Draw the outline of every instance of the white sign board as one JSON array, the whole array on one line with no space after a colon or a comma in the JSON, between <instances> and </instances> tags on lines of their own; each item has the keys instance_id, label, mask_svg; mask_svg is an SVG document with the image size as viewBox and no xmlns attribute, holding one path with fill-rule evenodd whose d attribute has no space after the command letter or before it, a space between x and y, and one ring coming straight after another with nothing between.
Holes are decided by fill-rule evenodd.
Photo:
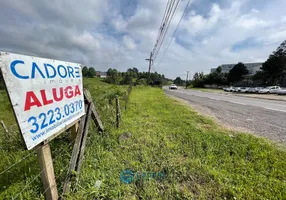
<instances>
[{"instance_id":1,"label":"white sign board","mask_svg":"<svg viewBox=\"0 0 286 200\"><path fill-rule=\"evenodd\" d=\"M43 141L57 133L61 130L65 130L67 126L73 123L85 114L81 67L80 64L66 62L41 58L3 52L0 52L0 66L13 108L24 140L28 149L31 149Z\"/></svg>"}]
</instances>

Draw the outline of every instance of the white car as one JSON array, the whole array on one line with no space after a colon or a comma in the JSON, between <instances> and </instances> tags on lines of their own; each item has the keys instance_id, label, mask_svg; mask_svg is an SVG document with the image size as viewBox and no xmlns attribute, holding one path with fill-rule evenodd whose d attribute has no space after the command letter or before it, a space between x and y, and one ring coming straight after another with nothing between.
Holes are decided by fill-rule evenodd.
<instances>
[{"instance_id":1,"label":"white car","mask_svg":"<svg viewBox=\"0 0 286 200\"><path fill-rule=\"evenodd\" d=\"M254 90L255 94L256 93L260 92L258 91L264 88L262 87L255 87Z\"/></svg>"},{"instance_id":2,"label":"white car","mask_svg":"<svg viewBox=\"0 0 286 200\"><path fill-rule=\"evenodd\" d=\"M256 93L257 92L256 88L252 88L254 87L250 88L249 87L248 93Z\"/></svg>"},{"instance_id":3,"label":"white car","mask_svg":"<svg viewBox=\"0 0 286 200\"><path fill-rule=\"evenodd\" d=\"M277 94L279 90L280 90L282 89L278 86L273 86L270 90L269 92L272 94Z\"/></svg>"},{"instance_id":4,"label":"white car","mask_svg":"<svg viewBox=\"0 0 286 200\"><path fill-rule=\"evenodd\" d=\"M169 89L175 89L176 91L177 87L175 84L171 84L169 87Z\"/></svg>"},{"instance_id":5,"label":"white car","mask_svg":"<svg viewBox=\"0 0 286 200\"><path fill-rule=\"evenodd\" d=\"M235 88L233 87L229 87L227 88L223 88L224 91L229 92L233 92Z\"/></svg>"},{"instance_id":6,"label":"white car","mask_svg":"<svg viewBox=\"0 0 286 200\"><path fill-rule=\"evenodd\" d=\"M278 90L282 89L278 86L271 86L264 88L258 91L258 93L263 94L277 93L278 91Z\"/></svg>"},{"instance_id":7,"label":"white car","mask_svg":"<svg viewBox=\"0 0 286 200\"><path fill-rule=\"evenodd\" d=\"M279 95L286 95L286 88L283 88L281 89L276 93Z\"/></svg>"},{"instance_id":8,"label":"white car","mask_svg":"<svg viewBox=\"0 0 286 200\"><path fill-rule=\"evenodd\" d=\"M234 90L234 92L240 92L241 88L239 87L235 87Z\"/></svg>"},{"instance_id":9,"label":"white car","mask_svg":"<svg viewBox=\"0 0 286 200\"><path fill-rule=\"evenodd\" d=\"M245 93L249 93L248 92L250 88L246 87L241 87L243 88L240 88L239 92Z\"/></svg>"},{"instance_id":10,"label":"white car","mask_svg":"<svg viewBox=\"0 0 286 200\"><path fill-rule=\"evenodd\" d=\"M259 90L258 93L261 94L269 94L270 92L269 88L263 88Z\"/></svg>"}]
</instances>

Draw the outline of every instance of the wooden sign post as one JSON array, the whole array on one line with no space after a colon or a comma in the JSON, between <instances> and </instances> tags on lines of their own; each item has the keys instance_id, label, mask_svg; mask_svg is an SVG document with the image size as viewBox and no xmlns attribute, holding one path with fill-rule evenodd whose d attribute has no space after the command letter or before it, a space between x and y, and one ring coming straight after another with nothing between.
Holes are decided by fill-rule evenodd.
<instances>
[{"instance_id":1,"label":"wooden sign post","mask_svg":"<svg viewBox=\"0 0 286 200\"><path fill-rule=\"evenodd\" d=\"M53 161L49 144L47 144L49 143L45 144L37 150L37 153L40 166L41 174L41 178L43 183L45 194L45 199L50 200L57 200L58 198L58 194L56 182L55 178L53 165Z\"/></svg>"},{"instance_id":2,"label":"wooden sign post","mask_svg":"<svg viewBox=\"0 0 286 200\"><path fill-rule=\"evenodd\" d=\"M83 83L81 65L77 63L73 63L62 61L23 55L5 52L0 52L0 69L3 75L5 85L21 135L28 150L37 149L38 158L41 170L40 174L43 182L45 197L48 200L54 200L59 199L53 165L53 161L50 147L47 143L72 126L73 126L73 137L76 137L78 120L83 116L85 116Z\"/></svg>"}]
</instances>

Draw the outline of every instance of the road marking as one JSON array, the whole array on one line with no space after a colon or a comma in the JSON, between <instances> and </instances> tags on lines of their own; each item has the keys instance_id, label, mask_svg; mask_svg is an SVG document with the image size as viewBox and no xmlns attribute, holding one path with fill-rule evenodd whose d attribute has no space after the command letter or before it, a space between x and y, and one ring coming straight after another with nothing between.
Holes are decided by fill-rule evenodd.
<instances>
[{"instance_id":1,"label":"road marking","mask_svg":"<svg viewBox=\"0 0 286 200\"><path fill-rule=\"evenodd\" d=\"M233 103L243 105L247 105L244 103L237 102L231 101L225 100L225 101Z\"/></svg>"},{"instance_id":2,"label":"road marking","mask_svg":"<svg viewBox=\"0 0 286 200\"><path fill-rule=\"evenodd\" d=\"M282 112L286 112L285 110L273 109L275 108L262 107L263 108L268 109L266 110L270 110Z\"/></svg>"}]
</instances>

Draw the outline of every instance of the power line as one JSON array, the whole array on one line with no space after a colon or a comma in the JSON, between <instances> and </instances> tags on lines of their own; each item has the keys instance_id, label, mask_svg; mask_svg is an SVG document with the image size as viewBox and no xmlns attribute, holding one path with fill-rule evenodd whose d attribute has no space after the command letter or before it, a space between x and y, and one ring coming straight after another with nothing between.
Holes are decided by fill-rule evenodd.
<instances>
[{"instance_id":1,"label":"power line","mask_svg":"<svg viewBox=\"0 0 286 200\"><path fill-rule=\"evenodd\" d=\"M155 60L159 52L163 42L164 42L165 37L175 13L181 0L168 0L164 13L159 30L156 42L154 46L153 50L150 55L150 57L149 59L145 59L149 61L149 68L148 73L150 76L151 65L152 67L152 61ZM151 59L154 55L155 59Z\"/></svg>"},{"instance_id":2,"label":"power line","mask_svg":"<svg viewBox=\"0 0 286 200\"><path fill-rule=\"evenodd\" d=\"M175 0L168 0L165 10L164 15L162 19L162 20L158 33L155 45L154 46L152 53L154 53L157 46L162 36L162 33L164 29L164 24L165 24L167 19L168 19L169 12L171 4L173 5L174 1Z\"/></svg>"},{"instance_id":3,"label":"power line","mask_svg":"<svg viewBox=\"0 0 286 200\"><path fill-rule=\"evenodd\" d=\"M174 2L173 3L168 16L166 19L166 21L163 25L163 28L165 28L162 32L161 40L160 40L158 45L157 52L154 52L154 55L155 53L157 57L157 53L158 54L163 43L166 35L168 31L170 25L175 13L176 13L180 0L178 2L177 0L175 7L174 6ZM174 9L172 8L174 7Z\"/></svg>"},{"instance_id":4,"label":"power line","mask_svg":"<svg viewBox=\"0 0 286 200\"><path fill-rule=\"evenodd\" d=\"M163 28L166 27L163 31L160 42L158 45L158 47L154 53L153 52L154 56L154 61L155 61L162 45L164 41L165 37L167 33L172 20L173 20L173 18L178 8L180 1L181 0L178 0L176 3L175 7L173 10L174 4L175 1L174 1L171 8L169 8L170 10L168 17L166 20L166 24L163 25Z\"/></svg>"},{"instance_id":5,"label":"power line","mask_svg":"<svg viewBox=\"0 0 286 200\"><path fill-rule=\"evenodd\" d=\"M164 19L166 18L167 14L167 12L169 5L171 1L172 0L168 0L164 13L160 27L158 33L157 37L156 42L155 44L152 52L154 52L159 40L160 35L162 31L162 27L164 23Z\"/></svg>"},{"instance_id":6,"label":"power line","mask_svg":"<svg viewBox=\"0 0 286 200\"><path fill-rule=\"evenodd\" d=\"M175 35L182 20L186 13L188 7L190 3L190 0L189 0L182 15L176 28L170 41L166 49L165 50L165 51L159 62L156 66L157 67L159 66L165 55L168 50L169 47Z\"/></svg>"}]
</instances>

